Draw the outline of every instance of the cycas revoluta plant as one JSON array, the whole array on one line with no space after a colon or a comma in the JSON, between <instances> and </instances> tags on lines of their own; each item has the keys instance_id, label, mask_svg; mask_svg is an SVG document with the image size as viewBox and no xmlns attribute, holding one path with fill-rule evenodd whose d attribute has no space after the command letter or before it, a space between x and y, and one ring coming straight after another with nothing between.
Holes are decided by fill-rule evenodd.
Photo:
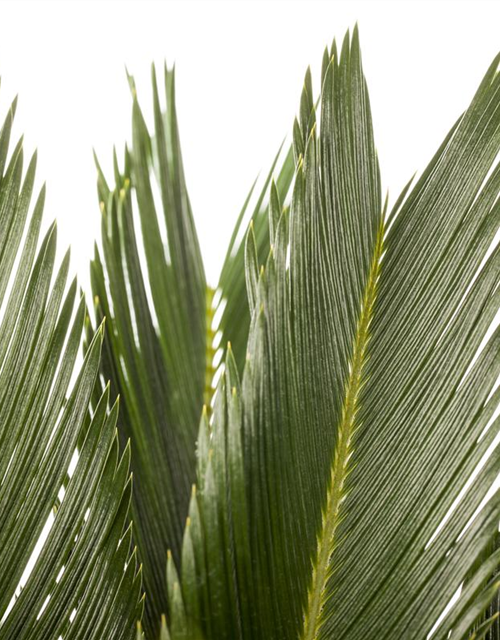
<instances>
[{"instance_id":1,"label":"cycas revoluta plant","mask_svg":"<svg viewBox=\"0 0 500 640\"><path fill-rule=\"evenodd\" d=\"M500 251L494 239L500 225L500 76L496 57L474 97L416 183L408 185L390 211L384 203L356 28L338 53L335 43L324 55L319 104L313 96L311 74L307 72L290 152L277 156L259 197L248 196L237 223L216 290L207 286L184 176L175 108L174 71L165 69L166 107L163 111L153 68L154 133L150 133L138 103L133 79L133 141L121 167L115 155L114 189L99 170L98 190L102 213L102 253L97 248L91 271L98 335L86 324L86 359L72 394L64 401L85 312L82 302L69 328L76 284L62 303L67 260L49 293L55 241L52 230L34 259L42 205L35 207L0 334L0 570L3 604L0 638L128 638L169 639L419 639L500 638L497 567L500 502L488 493L499 470L497 449L488 455L499 432L499 329L490 329L500 305ZM22 188L19 148L3 173L12 115L8 115L0 140L1 182L0 293L4 296L26 219L34 171L30 166ZM9 613L5 614L51 507L57 507L53 526L32 572ZM145 608L141 626L140 572L130 548L132 537L142 566ZM76 446L80 457L71 479L65 474ZM106 321L100 376L96 379L104 316ZM129 527L129 460L134 473ZM119 393L119 455L114 434ZM56 497L62 484L66 492L60 506Z\"/></svg>"}]
</instances>

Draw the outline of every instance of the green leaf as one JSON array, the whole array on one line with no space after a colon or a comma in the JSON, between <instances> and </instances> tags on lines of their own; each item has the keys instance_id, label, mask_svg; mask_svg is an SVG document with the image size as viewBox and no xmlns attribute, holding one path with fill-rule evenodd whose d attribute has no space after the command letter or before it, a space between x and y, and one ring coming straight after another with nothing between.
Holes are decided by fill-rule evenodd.
<instances>
[{"instance_id":1,"label":"green leaf","mask_svg":"<svg viewBox=\"0 0 500 640\"><path fill-rule=\"evenodd\" d=\"M377 639L426 638L460 585L466 581L462 596L435 629L435 638L466 638L499 589L496 581L488 582L497 559L484 555L496 533L500 514L498 494L481 506L498 472L498 451L494 452L457 502L458 496L500 429L499 417L492 421L500 396L493 388L500 373L499 328L482 344L500 305L498 244L488 253L500 225L500 166L494 162L500 150L500 78L497 56L465 113L461 116L414 187L407 189L389 215L383 206L367 89L361 65L358 31L346 36L339 56L334 45L324 58L319 132L308 72L294 135L296 174L291 209L282 211L268 259L256 282L252 231L247 244L249 298L254 308L241 387L232 355L228 353L210 424L201 421L197 489L192 495L180 577L187 625L198 626L207 640L227 638Z\"/></svg>"},{"instance_id":2,"label":"green leaf","mask_svg":"<svg viewBox=\"0 0 500 640\"><path fill-rule=\"evenodd\" d=\"M181 566L183 528L188 512L189 498L196 471L195 447L200 411L205 403L207 420L213 394L212 381L218 365L216 361L216 331L221 331L223 349L230 339L241 370L243 366L250 322L245 281L245 227L251 212L255 233L254 257L256 266L265 260L269 245L270 215L278 218L293 177L293 155L289 151L278 174L271 205L264 200L281 152L280 148L252 210L248 209L251 199L249 195L241 212L229 246L216 295L206 284L183 171L175 108L174 71L165 70L166 112L161 112L155 71L153 67L153 87L155 132L150 134L139 106L133 79L129 76L133 97L133 149L126 150L123 172L114 156L115 188L111 190L98 163L98 188L102 214L102 254L97 248L91 268L91 279L97 319L107 318L107 331L101 368L104 378L112 381L112 393L120 394L122 401L119 429L123 443L130 437L132 445L132 466L135 478L132 505L135 525L134 534L144 571L146 606L145 630L149 635L158 633L160 614L168 612L164 566L168 550L172 555L172 566ZM220 316L215 327L215 313Z\"/></svg>"},{"instance_id":3,"label":"green leaf","mask_svg":"<svg viewBox=\"0 0 500 640\"><path fill-rule=\"evenodd\" d=\"M130 550L129 502L130 498L129 450L117 461L116 421L118 409L117 403L108 411L109 391L105 391L92 415L87 411L98 371L103 332L102 326L91 339L79 372L74 368L80 347L85 313L84 299L77 301L76 280L67 285L69 252L55 271L56 227L53 223L38 248L45 193L43 186L33 209L29 214L35 176L36 154L32 157L24 178L22 140L9 157L8 152L15 102L0 133L0 306L1 310L0 345L0 585L0 640L76 638L133 638L136 618L141 616L140 589L141 578ZM78 458L74 471L69 478L68 469L78 446ZM74 384L70 384L74 373L78 373ZM57 497L64 487L64 498ZM46 528L50 516L54 522Z\"/></svg>"},{"instance_id":4,"label":"green leaf","mask_svg":"<svg viewBox=\"0 0 500 640\"><path fill-rule=\"evenodd\" d=\"M283 158L275 184L273 180L273 175L279 164L282 153L281 147L261 188L252 209L250 209L256 182L252 187L239 214L225 258L218 285L218 296L215 302L215 312L219 311L220 318L217 327L221 333L220 346L225 354L227 342L231 342L233 352L239 371L243 372L250 324L250 315L247 297L245 262L245 231L251 219L253 229L257 264L259 268L265 263L269 250L270 236L273 237L275 220L281 212L276 209L284 202L289 192L293 177L293 152L291 147ZM271 182L273 182L270 201L266 203L266 195Z\"/></svg>"},{"instance_id":5,"label":"green leaf","mask_svg":"<svg viewBox=\"0 0 500 640\"><path fill-rule=\"evenodd\" d=\"M98 318L107 317L107 332L102 363L103 376L112 380L112 393L121 395L122 403L119 426L122 445L130 438L132 446L134 536L144 571L146 597L145 634L158 634L161 614L166 612L165 561L169 549L176 564L180 562L182 534L195 472L195 442L200 412L206 395L206 370L211 363L211 337L207 337L207 288L184 176L175 108L174 71L165 70L166 111L162 113L155 71L153 67L154 135L150 135L133 88L133 149L125 152L125 166L122 174L115 156L115 190L110 190L100 169L98 186L102 212L102 262L98 248L90 271Z\"/></svg>"}]
</instances>

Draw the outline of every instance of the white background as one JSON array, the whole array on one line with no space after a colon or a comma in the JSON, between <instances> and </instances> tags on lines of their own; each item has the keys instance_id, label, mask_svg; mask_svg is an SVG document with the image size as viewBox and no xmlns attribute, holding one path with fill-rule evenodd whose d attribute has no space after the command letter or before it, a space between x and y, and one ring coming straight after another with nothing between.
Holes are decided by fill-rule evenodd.
<instances>
[{"instance_id":1,"label":"white background","mask_svg":"<svg viewBox=\"0 0 500 640\"><path fill-rule=\"evenodd\" d=\"M100 232L92 147L109 170L113 143L120 151L130 135L131 101L124 69L125 65L136 78L143 107L150 114L150 61L176 63L178 108L187 180L209 279L215 283L235 219L249 187L259 171L266 171L283 137L289 133L298 105L304 73L310 63L317 90L322 52L334 37L341 40L346 29L359 22L365 70L369 85L384 187L394 196L415 170L422 170L444 135L466 105L500 45L500 4L483 1L355 2L181 2L50 2L0 2L0 106L3 114L15 92L20 94L16 131L25 133L27 150L39 149L39 177L48 180L47 219L58 218L60 246L72 245L73 264L85 284L94 240Z\"/></svg>"}]
</instances>

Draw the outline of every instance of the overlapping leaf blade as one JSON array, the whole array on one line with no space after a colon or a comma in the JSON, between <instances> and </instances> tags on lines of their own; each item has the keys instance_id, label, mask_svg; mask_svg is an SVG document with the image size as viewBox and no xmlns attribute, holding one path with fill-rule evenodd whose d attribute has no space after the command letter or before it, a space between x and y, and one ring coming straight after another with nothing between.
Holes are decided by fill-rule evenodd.
<instances>
[{"instance_id":1,"label":"overlapping leaf blade","mask_svg":"<svg viewBox=\"0 0 500 640\"><path fill-rule=\"evenodd\" d=\"M499 391L492 393L500 368L497 330L474 359L500 304L498 248L482 263L499 226L500 169L493 164L500 149L500 80L495 59L467 112L461 117L414 188L386 220L383 213L366 87L361 68L357 30L345 40L339 57L333 47L324 60L320 133L316 132L310 76L306 78L299 119L294 129L297 170L291 213L282 213L266 269L259 272L251 230L248 241L247 280L253 317L241 389L234 359L229 354L211 422L202 418L198 446L198 487L191 500L189 520L184 535L181 573L171 575L171 637L236 638L425 638L461 582L467 580L463 595L436 629L436 637L466 637L499 588L494 582L485 587L498 559L484 554L494 537L500 513L497 494L472 520L498 471L498 453L491 456L454 510L450 511L464 484L498 433L498 419L483 433L498 405ZM472 633L489 634L491 619Z\"/></svg>"},{"instance_id":2,"label":"overlapping leaf blade","mask_svg":"<svg viewBox=\"0 0 500 640\"><path fill-rule=\"evenodd\" d=\"M109 189L101 171L99 177L99 194L103 216L102 233L103 263L97 250L90 270L98 317L108 317L108 339L105 344L102 370L112 381L112 392L121 394L123 407L120 420L120 432L123 443L130 437L132 445L132 466L135 478L132 506L140 558L144 565L145 590L148 595L145 628L150 633L158 632L161 614L166 612L165 563L168 549L179 562L181 539L195 467L195 443L198 420L205 394L206 345L206 283L184 178L175 107L174 72L165 70L166 112L162 113L154 68L153 87L155 135L150 136L136 97L133 82L133 150L126 152L124 172L120 171L115 157L115 190Z\"/></svg>"},{"instance_id":3,"label":"overlapping leaf blade","mask_svg":"<svg viewBox=\"0 0 500 640\"><path fill-rule=\"evenodd\" d=\"M495 424L480 443L476 443L498 403L497 397L487 400L499 372L498 338L494 334L469 372L469 367L498 308L498 248L493 252L471 288L471 283L499 226L499 167L485 181L500 148L500 80L495 59L471 105L412 191L386 234L364 372L365 381L359 392L358 411L350 445L352 454L331 563L332 570L327 585L321 637L328 637L334 628L339 637L360 638L366 630L389 637L426 635L494 533L498 520L498 498L493 499L459 541L455 541L476 510L499 468L494 454L438 536L430 540L497 431ZM339 606L349 606L353 619L341 618ZM388 609L390 602L391 618L380 619ZM439 633L446 637L449 629L442 627Z\"/></svg>"},{"instance_id":4,"label":"overlapping leaf blade","mask_svg":"<svg viewBox=\"0 0 500 640\"><path fill-rule=\"evenodd\" d=\"M248 308L245 269L245 229L251 219L254 231L257 263L261 265L265 263L269 249L270 239L274 234L272 227L270 233L270 220L272 225L273 218L269 213L270 207L274 206L273 212L278 216L281 212L280 202L284 202L289 192L294 173L293 152L291 147L281 162L275 183L273 178L282 154L282 149L280 148L253 206L250 218L247 217L255 186L255 182L241 211L234 229L218 283L219 296L215 306L214 313L220 308L221 312L216 329L221 331L220 346L225 350L228 342L231 342L234 357L241 373L244 367L250 323L250 313ZM275 196L274 202L265 200L272 182L272 192Z\"/></svg>"},{"instance_id":5,"label":"overlapping leaf blade","mask_svg":"<svg viewBox=\"0 0 500 640\"><path fill-rule=\"evenodd\" d=\"M37 249L45 194L44 186L30 215L29 210L35 177L36 155L32 158L23 180L22 140L8 158L9 143L15 107L14 103L0 134L0 305L2 309L0 333L0 485L0 639L14 639L101 638L112 624L115 638L133 638L136 618L141 616L140 579L130 547L130 526L127 532L130 491L128 452L117 461L116 405L108 412L108 393L104 394L93 416L88 415L89 402L98 371L103 329L92 338L77 380L69 393L70 383L81 341L85 309L83 298L76 306L76 281L66 286L70 254L66 255L53 280L57 229L53 224ZM52 526L27 577L23 576L52 509L57 509ZM79 459L71 478L66 475L77 444L81 444ZM57 497L64 483L65 493L62 501Z\"/></svg>"},{"instance_id":6,"label":"overlapping leaf blade","mask_svg":"<svg viewBox=\"0 0 500 640\"><path fill-rule=\"evenodd\" d=\"M110 189L99 167L99 193L102 213L102 261L98 249L90 271L98 318L107 317L108 337L104 344L102 367L104 378L112 380L112 393L121 393L120 431L123 439L131 438L133 455L135 536L144 566L148 608L145 626L147 633L157 633L161 613L167 611L166 601L165 560L169 550L173 567L181 565L181 543L192 483L195 478L195 446L200 412L205 402L209 411L213 393L212 380L217 364L214 360L216 348L230 341L243 369L250 321L245 282L245 248L244 221L248 221L252 190L240 214L227 254L216 293L206 285L183 172L175 110L174 73L165 69L167 109L162 115L154 69L153 81L155 132L150 136L136 98L134 82L130 79L134 99L133 116L133 149L125 153L124 170L120 170L115 156L115 189ZM266 194L281 153L281 148L258 196L251 206L260 260L264 261L269 248L269 221ZM277 175L275 193L285 200L293 175L293 156L289 150ZM218 312L220 317L215 327L214 314Z\"/></svg>"},{"instance_id":7,"label":"overlapping leaf blade","mask_svg":"<svg viewBox=\"0 0 500 640\"><path fill-rule=\"evenodd\" d=\"M345 218L331 220L330 225L349 225L348 212L366 217L360 228L368 246L356 259L357 272L345 260L352 237L337 228L335 237L330 236L329 245L316 252L314 233L321 234L327 221L318 214L308 224L296 214L283 212L273 242L273 251L264 272L251 276L249 282L259 282L248 298L257 300L241 395L231 393L235 380L224 383L234 409L229 411L222 389L219 395L219 410L214 412L212 443L199 456L210 455L210 460L201 465L197 500L201 526L192 530L194 550L204 546L203 536L215 537L212 527L205 526L206 513L215 510L225 534L226 561L220 566L214 550L207 550L208 573L199 562L194 563L198 581L206 581L212 603L224 603L224 574L231 575L236 557L237 582L240 570L245 576L245 585L233 585L238 606L224 609L215 623L211 608L202 621L206 637L233 637L236 632L244 637L292 637L297 633L307 592L310 562L321 512L321 501L305 498L326 492L329 468L335 442L335 429L324 429L324 421L341 412L341 381L348 368L347 355L343 355L343 368L338 366L339 336L321 322L333 300L336 318L342 313L343 287L349 289L349 299L354 301L362 286L354 281L364 269L362 280L368 277L369 253L376 238L377 218L381 215L380 192L376 159L372 151L366 166L357 166L355 154L348 149L343 165L358 176L359 190L352 196L345 190L331 206L347 205L340 212ZM308 129L295 136L295 154L301 167L292 202L292 212L297 209L304 185L302 152L314 146L315 116L310 77L308 73L301 109L302 121ZM337 274L340 284L332 279L327 281L328 293L317 286L322 267L319 262L334 243L341 256L342 272ZM364 111L357 134L373 147L369 114L364 103L356 102ZM232 500L227 509L224 495L239 490L238 509L242 522L231 518L232 510L238 508ZM286 268L289 234L293 237L290 259L291 282ZM227 475L229 467L239 479L240 487L232 487ZM357 320L353 301L349 332L354 334ZM208 497L206 474L216 476ZM234 430L236 452L227 444ZM304 297L315 294L314 304L304 304ZM246 610L245 621L239 621L239 607ZM360 75L355 80L362 88L364 80ZM258 269L258 265L249 259L249 268ZM197 519L194 501L191 522ZM352 79L345 73L344 86ZM182 573L182 582L190 578ZM372 190L363 186L368 181ZM339 388L336 397L332 389ZM244 415L237 420L238 411Z\"/></svg>"}]
</instances>

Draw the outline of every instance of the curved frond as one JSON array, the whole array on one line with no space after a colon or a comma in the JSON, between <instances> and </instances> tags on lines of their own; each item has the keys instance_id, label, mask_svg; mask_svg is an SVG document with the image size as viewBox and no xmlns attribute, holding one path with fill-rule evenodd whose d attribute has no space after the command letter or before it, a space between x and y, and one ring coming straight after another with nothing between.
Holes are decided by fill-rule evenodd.
<instances>
[{"instance_id":1,"label":"curved frond","mask_svg":"<svg viewBox=\"0 0 500 640\"><path fill-rule=\"evenodd\" d=\"M158 632L161 614L166 612L165 565L168 549L179 562L183 528L188 508L190 489L195 473L195 443L199 414L204 401L207 354L206 323L207 292L203 268L184 177L175 107L174 71L165 70L166 111L162 113L155 71L153 67L154 135L150 135L138 103L132 78L133 104L133 149L125 153L125 166L122 174L115 157L115 190L109 188L100 170L98 187L101 204L103 262L97 249L91 268L91 279L98 319L106 316L108 326L102 362L103 376L112 380L112 394L121 394L122 402L119 430L123 444L131 439L134 482L132 505L135 538L144 568L144 585L147 594L145 628L148 633Z\"/></svg>"},{"instance_id":2,"label":"curved frond","mask_svg":"<svg viewBox=\"0 0 500 640\"><path fill-rule=\"evenodd\" d=\"M79 638L133 638L136 619L141 616L140 587L141 579L131 547L131 530L128 515L131 486L129 474L129 449L118 460L116 429L117 403L108 411L109 392L105 391L93 415L89 415L89 404L98 371L103 332L102 326L92 338L74 386L70 384L81 342L85 313L84 299L77 300L76 280L67 285L69 252L55 272L56 228L53 223L38 247L45 193L43 186L31 214L29 210L35 179L36 154L31 160L24 176L22 139L9 156L8 151L15 108L13 104L0 133L0 555L0 640L39 640ZM78 445L79 455L72 475L67 474Z\"/></svg>"},{"instance_id":3,"label":"curved frond","mask_svg":"<svg viewBox=\"0 0 500 640\"><path fill-rule=\"evenodd\" d=\"M252 317L247 357L240 385L237 365L229 351L211 419L203 415L198 440L198 472L183 541L181 571L170 577L170 636L211 638L394 639L448 638L484 637L493 627L495 616L477 623L497 593L498 582L490 580L499 559L487 551L496 533L500 514L498 493L486 500L498 470L498 450L485 457L500 428L494 416L500 396L494 385L500 373L499 328L486 336L500 305L498 245L490 248L500 225L500 169L495 160L500 150L500 75L494 60L472 101L413 188L408 188L388 216L383 206L366 84L361 63L357 28L338 54L335 45L324 57L320 120L315 115L311 77L307 74L294 137L296 172L291 211L282 211L266 266L259 270L251 229L247 241L247 280ZM463 583L462 594L444 616L447 605Z\"/></svg>"},{"instance_id":4,"label":"curved frond","mask_svg":"<svg viewBox=\"0 0 500 640\"><path fill-rule=\"evenodd\" d=\"M157 633L161 614L168 612L165 567L167 552L171 554L171 566L181 567L183 529L188 513L189 499L196 472L195 450L200 411L205 403L209 412L213 393L212 380L217 367L215 333L220 330L223 345L230 339L242 370L244 362L250 322L245 281L245 225L251 213L256 237L256 250L262 260L268 252L270 237L269 228L281 213L279 198L286 199L294 171L292 149L287 153L273 185L271 204L264 201L281 153L277 154L262 189L249 211L252 189L241 211L227 253L216 294L206 284L183 171L175 107L174 72L165 68L166 110L162 114L155 71L153 67L155 134L149 133L137 100L133 79L129 77L133 95L133 149L125 152L124 170L120 169L115 155L115 187L111 190L98 164L99 180L98 185L102 216L102 258L97 248L91 268L91 279L98 319L107 318L107 339L104 344L101 370L105 379L112 380L112 392L121 395L120 432L124 443L130 437L132 448L134 533L144 570L147 615L144 624L147 635ZM220 315L214 328L214 314Z\"/></svg>"}]
</instances>

